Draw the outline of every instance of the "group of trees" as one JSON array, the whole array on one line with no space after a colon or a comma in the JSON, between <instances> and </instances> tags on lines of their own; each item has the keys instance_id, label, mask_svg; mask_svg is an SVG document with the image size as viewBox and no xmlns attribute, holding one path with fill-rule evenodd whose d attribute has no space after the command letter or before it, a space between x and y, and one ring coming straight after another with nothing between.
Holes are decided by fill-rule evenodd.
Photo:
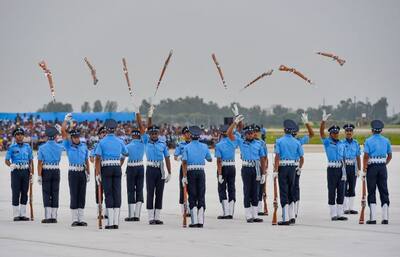
<instances>
[{"instance_id":1,"label":"group of trees","mask_svg":"<svg viewBox=\"0 0 400 257\"><path fill-rule=\"evenodd\" d=\"M378 101L374 103L359 101L355 102L350 98L341 101L335 106L330 105L315 107L310 107L306 109L294 109L288 108L282 105L276 105L268 109L263 109L257 105L248 108L238 105L241 113L245 116L247 121L259 124L280 125L284 119L292 119L299 122L301 113L307 112L311 121L320 121L324 108L328 113L332 113L332 118L337 121L346 122L355 122L366 121L377 118L389 122L395 122L400 120L398 115L391 118L388 117L387 111L388 103L386 98L382 97ZM163 99L156 107L156 111L153 118L159 123L199 124L210 125L218 125L222 123L224 117L232 117L231 106L218 106L218 104L212 101L206 102L201 97L191 97L179 98L175 100L171 99ZM90 102L84 102L81 107L81 112L116 112L118 108L117 102L113 101L107 101L104 106L100 100L96 100L91 107ZM56 102L44 105L39 111L60 112L71 112L73 107L69 104L65 104ZM145 115L150 105L149 101L143 100L140 107L140 112Z\"/></svg>"}]
</instances>

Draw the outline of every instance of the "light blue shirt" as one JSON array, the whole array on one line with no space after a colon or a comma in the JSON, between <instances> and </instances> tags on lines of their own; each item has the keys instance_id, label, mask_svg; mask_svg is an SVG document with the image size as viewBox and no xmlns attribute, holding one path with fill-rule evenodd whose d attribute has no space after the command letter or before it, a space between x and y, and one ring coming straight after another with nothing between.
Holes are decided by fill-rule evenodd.
<instances>
[{"instance_id":1,"label":"light blue shirt","mask_svg":"<svg viewBox=\"0 0 400 257\"><path fill-rule=\"evenodd\" d=\"M344 155L344 147L343 143L339 140L336 142L330 137L322 139L321 139L323 143L328 161L332 162L343 161Z\"/></svg>"},{"instance_id":2,"label":"light blue shirt","mask_svg":"<svg viewBox=\"0 0 400 257\"><path fill-rule=\"evenodd\" d=\"M296 161L300 159L304 154L304 152L300 142L290 134L285 134L285 135L281 137L276 140L275 149L275 153L279 155L280 160L292 160Z\"/></svg>"},{"instance_id":3,"label":"light blue shirt","mask_svg":"<svg viewBox=\"0 0 400 257\"><path fill-rule=\"evenodd\" d=\"M304 136L299 138L295 138L300 142L301 145L308 144L310 140L309 136L307 135Z\"/></svg>"},{"instance_id":4,"label":"light blue shirt","mask_svg":"<svg viewBox=\"0 0 400 257\"><path fill-rule=\"evenodd\" d=\"M368 157L382 158L386 158L388 154L392 153L391 145L389 139L379 134L375 134L366 139L364 147L364 152L368 154L370 156Z\"/></svg>"},{"instance_id":5,"label":"light blue shirt","mask_svg":"<svg viewBox=\"0 0 400 257\"><path fill-rule=\"evenodd\" d=\"M259 142L262 147L265 154L266 156L268 153L268 151L267 146L265 142L266 141L264 141L261 139L254 139Z\"/></svg>"},{"instance_id":6,"label":"light blue shirt","mask_svg":"<svg viewBox=\"0 0 400 257\"><path fill-rule=\"evenodd\" d=\"M260 160L260 158L267 156L263 147L258 140L254 140L250 141L245 140L236 136L235 137L238 142L238 145L240 149L241 155L241 159L245 161L255 161Z\"/></svg>"},{"instance_id":7,"label":"light blue shirt","mask_svg":"<svg viewBox=\"0 0 400 257\"><path fill-rule=\"evenodd\" d=\"M344 158L347 160L353 160L357 157L361 155L360 146L356 139L355 141L355 139L350 140L344 139L343 138L342 143L344 147Z\"/></svg>"},{"instance_id":8,"label":"light blue shirt","mask_svg":"<svg viewBox=\"0 0 400 257\"><path fill-rule=\"evenodd\" d=\"M176 156L177 157L182 155L183 153L184 147L190 143L190 141L181 141L183 142L179 142L178 146L175 149L174 156Z\"/></svg>"},{"instance_id":9,"label":"light blue shirt","mask_svg":"<svg viewBox=\"0 0 400 257\"><path fill-rule=\"evenodd\" d=\"M145 151L147 160L152 161L162 161L164 158L169 157L169 153L167 145L163 142L158 139L157 141L148 140L148 141L146 144Z\"/></svg>"},{"instance_id":10,"label":"light blue shirt","mask_svg":"<svg viewBox=\"0 0 400 257\"><path fill-rule=\"evenodd\" d=\"M149 137L147 134L145 134L139 139L132 139L132 141L126 146L128 151L128 161L135 161L135 162L139 161L143 161L144 154L145 150L145 146L148 141Z\"/></svg>"},{"instance_id":11,"label":"light blue shirt","mask_svg":"<svg viewBox=\"0 0 400 257\"><path fill-rule=\"evenodd\" d=\"M53 140L48 140L48 141L40 146L39 145L38 156L38 160L43 162L43 164L59 164L61 157L62 152L64 149L63 145L57 143Z\"/></svg>"},{"instance_id":12,"label":"light blue shirt","mask_svg":"<svg viewBox=\"0 0 400 257\"><path fill-rule=\"evenodd\" d=\"M32 150L30 146L26 143L20 144L15 143L11 145L7 151L5 159L15 164L26 164L30 162L33 158Z\"/></svg>"},{"instance_id":13,"label":"light blue shirt","mask_svg":"<svg viewBox=\"0 0 400 257\"><path fill-rule=\"evenodd\" d=\"M114 134L109 134L103 138L98 144L95 149L95 152L96 156L100 156L102 160L119 160L128 154L128 151L123 141Z\"/></svg>"},{"instance_id":14,"label":"light blue shirt","mask_svg":"<svg viewBox=\"0 0 400 257\"><path fill-rule=\"evenodd\" d=\"M215 157L217 158L219 158L223 161L234 161L235 159L235 151L238 146L238 141L236 140L233 141L228 138L229 137L224 137L216 144L215 149Z\"/></svg>"},{"instance_id":15,"label":"light blue shirt","mask_svg":"<svg viewBox=\"0 0 400 257\"><path fill-rule=\"evenodd\" d=\"M64 140L63 142L64 148L67 154L69 162L69 164L74 165L85 165L88 158L89 152L87 148L86 144L81 143L78 145L73 144L70 140Z\"/></svg>"},{"instance_id":16,"label":"light blue shirt","mask_svg":"<svg viewBox=\"0 0 400 257\"><path fill-rule=\"evenodd\" d=\"M207 145L198 141L199 140L193 140L185 147L183 151L182 160L186 161L188 166L189 165L203 165L205 164L205 160L211 161L211 155Z\"/></svg>"}]
</instances>

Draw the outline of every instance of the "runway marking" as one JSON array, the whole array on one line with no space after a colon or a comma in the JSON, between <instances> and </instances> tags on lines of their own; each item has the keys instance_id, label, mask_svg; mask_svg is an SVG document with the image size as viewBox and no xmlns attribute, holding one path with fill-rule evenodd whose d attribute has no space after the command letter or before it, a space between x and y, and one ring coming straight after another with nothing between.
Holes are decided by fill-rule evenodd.
<instances>
[{"instance_id":1,"label":"runway marking","mask_svg":"<svg viewBox=\"0 0 400 257\"><path fill-rule=\"evenodd\" d=\"M13 237L4 237L0 236L0 240L6 240L22 242L35 243L43 244L52 246L56 246L74 248L88 250L97 251L108 252L114 254L118 254L131 256L144 257L154 257L154 255L139 254L135 253L117 250L115 250L100 248L93 247L83 246L68 244L63 243L51 242L36 240L24 239Z\"/></svg>"}]
</instances>

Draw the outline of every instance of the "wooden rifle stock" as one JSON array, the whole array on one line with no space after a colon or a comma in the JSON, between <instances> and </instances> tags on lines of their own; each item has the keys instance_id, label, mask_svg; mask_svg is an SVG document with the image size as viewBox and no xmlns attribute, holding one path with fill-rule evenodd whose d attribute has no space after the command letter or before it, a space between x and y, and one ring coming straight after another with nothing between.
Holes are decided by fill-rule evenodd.
<instances>
[{"instance_id":1,"label":"wooden rifle stock","mask_svg":"<svg viewBox=\"0 0 400 257\"><path fill-rule=\"evenodd\" d=\"M30 220L32 221L34 220L33 207L33 180L32 182L33 177L31 174L30 178L29 187L29 199L30 215Z\"/></svg>"},{"instance_id":2,"label":"wooden rifle stock","mask_svg":"<svg viewBox=\"0 0 400 257\"><path fill-rule=\"evenodd\" d=\"M187 197L188 199L187 185L184 185L183 188L183 199L184 203L183 204L184 208L183 215L183 227L187 227L187 214L188 208Z\"/></svg>"},{"instance_id":3,"label":"wooden rifle stock","mask_svg":"<svg viewBox=\"0 0 400 257\"><path fill-rule=\"evenodd\" d=\"M268 210L267 201L267 181L265 181L264 185L263 200L263 204L264 214L267 215L269 214Z\"/></svg>"},{"instance_id":4,"label":"wooden rifle stock","mask_svg":"<svg viewBox=\"0 0 400 257\"><path fill-rule=\"evenodd\" d=\"M102 188L101 184L102 183L98 184L97 188L98 200L98 228L101 229L102 229L102 199L103 201L102 196Z\"/></svg>"},{"instance_id":5,"label":"wooden rifle stock","mask_svg":"<svg viewBox=\"0 0 400 257\"><path fill-rule=\"evenodd\" d=\"M272 225L277 225L277 218L278 202L277 203L278 194L277 177L275 177L274 180L274 195L273 206L274 208L272 220Z\"/></svg>"},{"instance_id":6,"label":"wooden rifle stock","mask_svg":"<svg viewBox=\"0 0 400 257\"><path fill-rule=\"evenodd\" d=\"M362 193L361 208L359 222L359 224L364 224L365 219L365 215L366 199L366 183L365 178L366 177L362 178Z\"/></svg>"}]
</instances>

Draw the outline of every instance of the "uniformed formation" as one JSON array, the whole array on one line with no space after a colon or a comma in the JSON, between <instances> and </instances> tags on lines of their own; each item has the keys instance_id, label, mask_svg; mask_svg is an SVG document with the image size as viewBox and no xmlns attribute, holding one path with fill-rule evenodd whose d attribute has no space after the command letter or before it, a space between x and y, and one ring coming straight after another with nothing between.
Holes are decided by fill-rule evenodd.
<instances>
[{"instance_id":1,"label":"uniformed formation","mask_svg":"<svg viewBox=\"0 0 400 257\"><path fill-rule=\"evenodd\" d=\"M98 220L106 219L105 229L118 229L120 221L122 166L127 158L126 180L128 207L128 215L125 222L140 221L141 209L144 202L143 192L145 179L147 195L146 204L149 225L162 225L161 211L163 206L163 195L165 183L169 183L171 176L171 166L169 152L165 143L159 140L159 126L152 124L153 105L148 112L147 129L143 126L140 113L136 112L136 126L131 130L132 141L127 145L114 134L117 124L116 120L108 119L98 133L100 140L90 152L80 140L80 132L72 127L72 114L67 114L61 127L51 127L46 129L47 142L39 147L37 168L38 174L38 184L42 186L44 213L43 223L57 223L57 211L59 206L60 162L62 152L66 151L69 163L68 174L72 226L87 226L84 217L86 187L90 179L90 162L94 163L96 194L96 201L99 206ZM363 159L361 160L360 146L353 136L354 125L348 124L343 126L347 137L339 141L340 126L334 125L328 129L329 136L325 134L325 127L330 115L324 112L320 127L320 134L328 160L327 171L328 203L332 222L348 220L345 214L357 214L354 205L356 178L362 176L363 182L367 182L370 217L366 224L376 224L377 203L375 193L378 186L382 209L382 224L389 224L389 200L387 184L387 166L392 157L390 141L381 135L384 124L378 120L371 121L372 135L365 142ZM220 139L215 148L215 157L217 161L217 170L218 194L222 209L219 219L233 220L236 200L236 186L235 150L239 147L242 166L241 173L243 184L243 204L245 211L245 218L248 223L264 222L260 216L269 215L266 199L266 183L269 165L268 152L265 142L265 129L255 125L243 125L244 116L240 114L235 104L233 110L234 115L232 124L220 127ZM182 128L183 141L175 148L174 159L181 162L179 173L179 203L184 217L191 217L189 227L200 228L205 224L205 209L206 180L205 161L211 162L212 158L208 146L198 141L203 131L198 126L191 126ZM294 225L299 212L300 194L300 178L305 160L303 147L314 135L306 114L301 117L309 134L298 139L299 126L293 120L285 120L283 124L285 135L277 139L274 147L273 170L273 178L278 180L282 218L278 225ZM16 142L9 148L5 160L11 171L12 200L14 221L30 220L27 215L28 188L34 174L33 154L29 145L23 143L24 131L21 127L12 132ZM62 136L62 145L54 140L60 132ZM105 214L101 215L103 198L105 203ZM147 162L143 161L145 154Z\"/></svg>"}]
</instances>

